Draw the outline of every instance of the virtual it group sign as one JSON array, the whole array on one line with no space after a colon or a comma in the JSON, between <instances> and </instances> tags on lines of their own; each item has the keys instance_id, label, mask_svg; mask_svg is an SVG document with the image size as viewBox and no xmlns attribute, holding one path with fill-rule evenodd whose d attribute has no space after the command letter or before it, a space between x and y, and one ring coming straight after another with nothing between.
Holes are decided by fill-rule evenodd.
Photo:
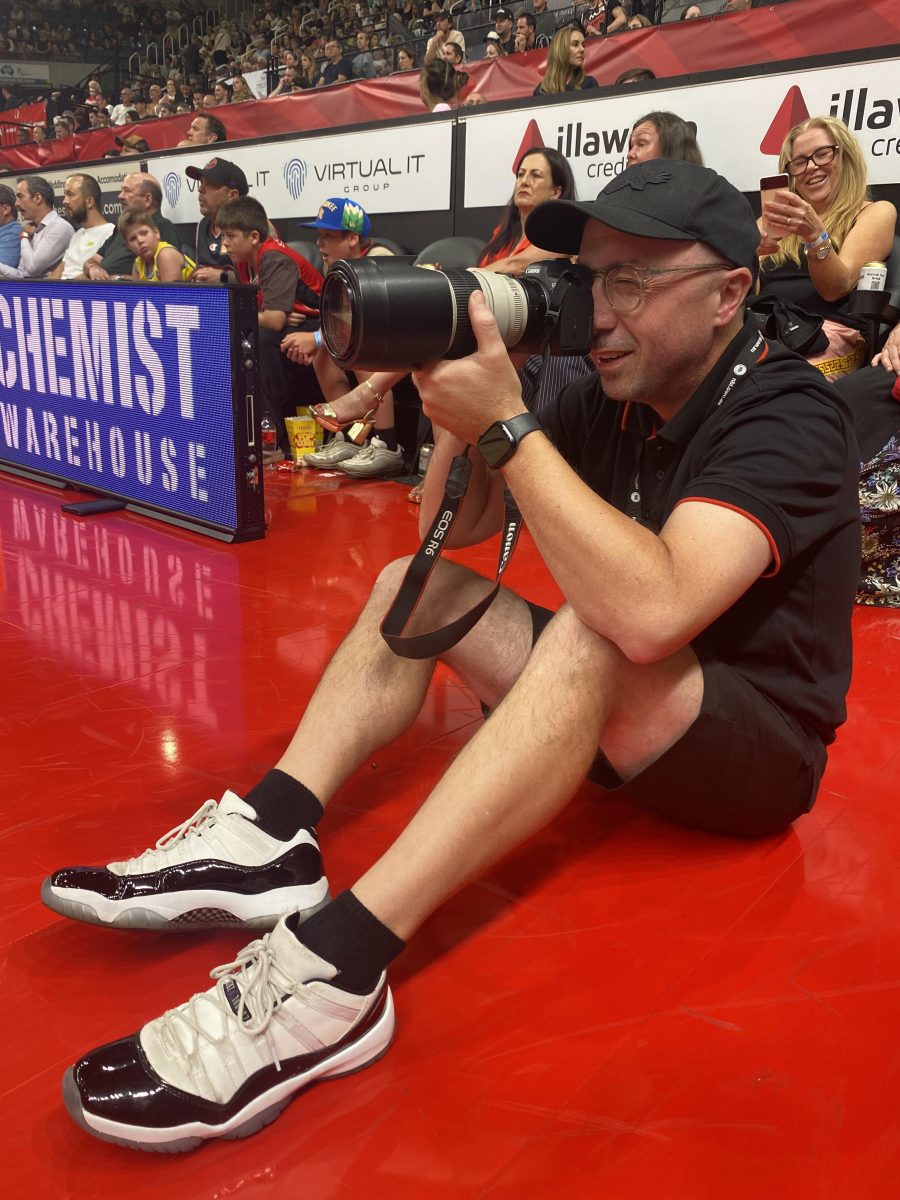
<instances>
[{"instance_id":1,"label":"virtual it group sign","mask_svg":"<svg viewBox=\"0 0 900 1200\"><path fill-rule=\"evenodd\" d=\"M323 200L332 197L347 197L358 201L369 214L449 210L453 127L447 120L405 126L358 131L351 134L323 134L251 146L228 146L226 157L240 166L248 179L250 194L262 202L271 220L315 216ZM214 157L209 146L203 154L149 157L148 168L160 181L164 192L163 214L176 223L190 223L199 220L198 184L184 173L188 165L202 168Z\"/></svg>"}]
</instances>

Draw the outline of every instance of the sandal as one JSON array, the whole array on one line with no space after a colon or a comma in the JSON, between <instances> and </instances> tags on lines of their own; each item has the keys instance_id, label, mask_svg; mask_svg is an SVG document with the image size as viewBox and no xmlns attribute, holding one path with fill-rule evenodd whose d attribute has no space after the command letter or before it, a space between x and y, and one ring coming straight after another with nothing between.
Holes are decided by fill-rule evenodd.
<instances>
[{"instance_id":1,"label":"sandal","mask_svg":"<svg viewBox=\"0 0 900 1200\"><path fill-rule=\"evenodd\" d=\"M360 420L353 419L341 422L330 403L325 402L309 406L309 411L313 418L318 424L329 432L336 433L352 427L361 426L372 426L378 406L373 406ZM357 441L356 436L351 436L351 440Z\"/></svg>"},{"instance_id":2,"label":"sandal","mask_svg":"<svg viewBox=\"0 0 900 1200\"><path fill-rule=\"evenodd\" d=\"M422 497L424 489L424 479L419 481L409 493L407 498L409 502L416 504L421 504Z\"/></svg>"}]
</instances>

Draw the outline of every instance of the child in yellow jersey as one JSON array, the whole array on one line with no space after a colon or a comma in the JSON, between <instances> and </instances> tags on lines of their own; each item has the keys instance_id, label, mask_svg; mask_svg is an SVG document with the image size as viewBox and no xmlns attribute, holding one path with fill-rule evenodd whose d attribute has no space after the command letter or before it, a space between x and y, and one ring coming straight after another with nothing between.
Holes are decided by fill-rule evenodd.
<instances>
[{"instance_id":1,"label":"child in yellow jersey","mask_svg":"<svg viewBox=\"0 0 900 1200\"><path fill-rule=\"evenodd\" d=\"M119 218L118 227L127 246L136 255L131 278L137 281L156 283L165 283L189 279L196 264L170 243L161 240L160 232L150 216L144 213L127 210Z\"/></svg>"}]
</instances>

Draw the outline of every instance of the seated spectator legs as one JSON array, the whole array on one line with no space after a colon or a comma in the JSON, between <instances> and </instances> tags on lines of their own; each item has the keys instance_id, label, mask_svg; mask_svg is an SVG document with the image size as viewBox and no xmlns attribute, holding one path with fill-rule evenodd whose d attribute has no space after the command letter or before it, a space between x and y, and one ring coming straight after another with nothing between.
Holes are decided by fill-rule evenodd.
<instances>
[{"instance_id":1,"label":"seated spectator legs","mask_svg":"<svg viewBox=\"0 0 900 1200\"><path fill-rule=\"evenodd\" d=\"M277 428L279 449L286 458L291 455L284 419L285 415L292 415L296 402L292 400L282 353L281 346L286 331L269 328L260 325L258 332L259 358L259 387L262 414Z\"/></svg>"},{"instance_id":2,"label":"seated spectator legs","mask_svg":"<svg viewBox=\"0 0 900 1200\"><path fill-rule=\"evenodd\" d=\"M258 284L259 373L263 410L278 431L279 446L284 452L289 449L283 416L293 411L296 402L290 392L281 354L281 345L287 331L289 315L303 309L307 314L316 312L323 279L306 260L270 236L268 219L262 204L248 196L239 196L222 205L217 215L225 250L234 263L240 282Z\"/></svg>"}]
</instances>

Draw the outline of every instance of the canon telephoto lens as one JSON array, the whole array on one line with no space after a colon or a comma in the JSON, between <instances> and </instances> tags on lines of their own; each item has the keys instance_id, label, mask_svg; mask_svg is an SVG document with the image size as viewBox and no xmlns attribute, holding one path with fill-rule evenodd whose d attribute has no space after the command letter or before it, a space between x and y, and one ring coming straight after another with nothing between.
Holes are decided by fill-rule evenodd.
<instances>
[{"instance_id":1,"label":"canon telephoto lens","mask_svg":"<svg viewBox=\"0 0 900 1200\"><path fill-rule=\"evenodd\" d=\"M546 328L548 291L536 279L516 278L477 269L442 270L426 269L387 256L337 261L327 274L321 297L321 323L327 351L342 366L370 370L400 368L471 354L477 347L468 316L468 298L480 288L497 322L503 342L510 347L539 342Z\"/></svg>"}]
</instances>

